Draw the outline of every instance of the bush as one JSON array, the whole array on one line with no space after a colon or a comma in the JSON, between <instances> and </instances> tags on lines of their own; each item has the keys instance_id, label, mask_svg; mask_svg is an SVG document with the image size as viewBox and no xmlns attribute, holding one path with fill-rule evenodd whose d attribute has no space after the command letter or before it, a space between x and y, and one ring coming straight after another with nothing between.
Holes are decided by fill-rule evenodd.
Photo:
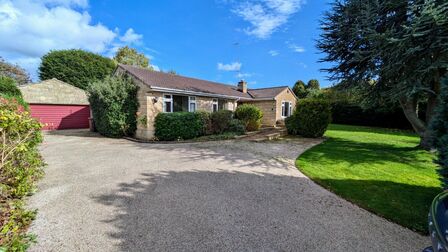
<instances>
[{"instance_id":1,"label":"bush","mask_svg":"<svg viewBox=\"0 0 448 252\"><path fill-rule=\"evenodd\" d=\"M181 140L191 139L197 137L201 136L205 134L204 129L206 128L204 124L204 112L176 112L174 113L160 113L156 116L155 121L155 135L158 140L166 141Z\"/></svg>"},{"instance_id":2,"label":"bush","mask_svg":"<svg viewBox=\"0 0 448 252\"><path fill-rule=\"evenodd\" d=\"M203 126L202 135L208 135L213 133L212 130L211 113L210 113L206 111L199 111L195 112L198 113L201 118L201 119Z\"/></svg>"},{"instance_id":3,"label":"bush","mask_svg":"<svg viewBox=\"0 0 448 252\"><path fill-rule=\"evenodd\" d=\"M245 126L241 120L236 119L232 119L229 124L228 131L231 132L238 134L236 135L241 135L245 133Z\"/></svg>"},{"instance_id":4,"label":"bush","mask_svg":"<svg viewBox=\"0 0 448 252\"><path fill-rule=\"evenodd\" d=\"M303 99L298 101L294 115L296 118L295 122L297 123L296 126L297 134L306 137L310 137L314 138L323 136L331 120L331 108L329 103L323 100L315 99Z\"/></svg>"},{"instance_id":5,"label":"bush","mask_svg":"<svg viewBox=\"0 0 448 252\"><path fill-rule=\"evenodd\" d=\"M437 162L440 166L438 171L441 177L444 189L448 189L448 79L445 79L442 85L441 92L439 99L439 103L436 109L434 117L431 123L430 128L433 133L433 145L438 151L438 158Z\"/></svg>"},{"instance_id":6,"label":"bush","mask_svg":"<svg viewBox=\"0 0 448 252\"><path fill-rule=\"evenodd\" d=\"M233 112L229 110L221 110L211 113L212 130L214 134L221 134L229 129L230 123L233 118Z\"/></svg>"},{"instance_id":7,"label":"bush","mask_svg":"<svg viewBox=\"0 0 448 252\"><path fill-rule=\"evenodd\" d=\"M0 94L5 95L17 97L22 97L22 95L20 89L18 88L16 83L15 80L9 77L4 76L0 76Z\"/></svg>"},{"instance_id":8,"label":"bush","mask_svg":"<svg viewBox=\"0 0 448 252\"><path fill-rule=\"evenodd\" d=\"M285 121L285 125L287 129L288 133L288 134L293 135L297 135L298 133L298 126L299 124L297 120L298 119L295 113L291 115L291 116L286 118Z\"/></svg>"},{"instance_id":9,"label":"bush","mask_svg":"<svg viewBox=\"0 0 448 252\"><path fill-rule=\"evenodd\" d=\"M235 115L237 119L239 119L243 122L245 126L247 131L255 131L259 129L261 125L261 119L263 115L262 111L256 106L251 104L244 104L239 106L238 106L235 112Z\"/></svg>"},{"instance_id":10,"label":"bush","mask_svg":"<svg viewBox=\"0 0 448 252\"><path fill-rule=\"evenodd\" d=\"M110 137L121 137L127 135L133 135L137 126L137 116L136 116L138 108L137 94L138 88L133 82L131 78L124 76L116 76L114 77L106 77L104 80L95 82L90 85L88 90L89 94L89 100L96 129L103 135Z\"/></svg>"},{"instance_id":11,"label":"bush","mask_svg":"<svg viewBox=\"0 0 448 252\"><path fill-rule=\"evenodd\" d=\"M107 76L111 75L116 66L113 60L100 55L85 51L71 49L73 50L65 50L51 51L42 57L42 61L39 67L39 76L41 80L45 80L55 78L68 83L82 89L86 90L90 82L104 79Z\"/></svg>"},{"instance_id":12,"label":"bush","mask_svg":"<svg viewBox=\"0 0 448 252\"><path fill-rule=\"evenodd\" d=\"M44 164L42 159L38 151L38 145L42 140L42 136L40 131L41 125L30 116L29 112L14 99L10 99L0 98L0 150L0 195L0 250L22 251L26 249L30 241L33 241L33 235L26 234L26 230L34 216L34 212L25 209L23 205L23 197L28 195L35 190L35 181L42 176L43 172L42 168Z\"/></svg>"}]
</instances>

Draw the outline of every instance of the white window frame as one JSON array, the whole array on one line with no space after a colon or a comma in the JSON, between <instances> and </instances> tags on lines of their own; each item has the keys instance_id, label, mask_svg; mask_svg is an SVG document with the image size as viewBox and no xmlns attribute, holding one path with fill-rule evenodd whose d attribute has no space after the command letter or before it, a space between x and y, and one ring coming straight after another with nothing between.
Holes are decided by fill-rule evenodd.
<instances>
[{"instance_id":1,"label":"white window frame","mask_svg":"<svg viewBox=\"0 0 448 252\"><path fill-rule=\"evenodd\" d=\"M286 118L291 116L292 114L292 102L290 101L282 101L281 112L281 114L282 118ZM285 113L286 102L287 104L288 102L288 114Z\"/></svg>"},{"instance_id":2,"label":"white window frame","mask_svg":"<svg viewBox=\"0 0 448 252\"><path fill-rule=\"evenodd\" d=\"M166 113L173 113L173 95L171 94L163 94L163 112ZM166 102L170 102L170 112L167 112L166 107ZM166 98L166 96L168 96L171 98Z\"/></svg>"},{"instance_id":3,"label":"white window frame","mask_svg":"<svg viewBox=\"0 0 448 252\"><path fill-rule=\"evenodd\" d=\"M219 109L219 105L218 100L217 98L213 98L212 101L212 112L215 112L214 107L216 104L216 111L220 110Z\"/></svg>"},{"instance_id":4,"label":"white window frame","mask_svg":"<svg viewBox=\"0 0 448 252\"><path fill-rule=\"evenodd\" d=\"M189 96L188 99L188 110L189 112L195 112L197 110L197 106L196 97L194 96ZM192 111L191 108L191 104L194 104L194 110Z\"/></svg>"}]
</instances>

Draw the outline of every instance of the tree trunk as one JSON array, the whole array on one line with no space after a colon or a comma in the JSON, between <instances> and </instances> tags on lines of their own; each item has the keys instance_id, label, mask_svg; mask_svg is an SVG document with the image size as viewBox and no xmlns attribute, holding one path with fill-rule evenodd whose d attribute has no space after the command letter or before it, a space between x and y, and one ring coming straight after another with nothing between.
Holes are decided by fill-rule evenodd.
<instances>
[{"instance_id":1,"label":"tree trunk","mask_svg":"<svg viewBox=\"0 0 448 252\"><path fill-rule=\"evenodd\" d=\"M403 97L399 100L405 116L408 120L412 126L414 130L420 137L420 142L419 146L426 150L431 150L431 135L425 122L421 120L418 116L417 106L418 104L418 97ZM431 103L430 107L429 101L428 100L427 116L429 119L431 118L434 108ZM428 116L429 111L430 113L429 117Z\"/></svg>"}]
</instances>

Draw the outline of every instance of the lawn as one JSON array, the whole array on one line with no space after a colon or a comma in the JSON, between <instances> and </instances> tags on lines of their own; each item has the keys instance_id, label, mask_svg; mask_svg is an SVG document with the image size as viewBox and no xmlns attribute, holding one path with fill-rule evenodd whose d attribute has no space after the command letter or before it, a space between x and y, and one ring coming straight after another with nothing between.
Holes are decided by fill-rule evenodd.
<instances>
[{"instance_id":1,"label":"lawn","mask_svg":"<svg viewBox=\"0 0 448 252\"><path fill-rule=\"evenodd\" d=\"M297 167L306 175L321 185L346 199L366 209L401 225L422 233L427 233L427 215L432 199L442 190L436 171L436 166L433 162L435 155L415 147L419 144L419 138L411 132L377 128L341 125L331 125L326 133L327 140L321 144L309 150L300 156L296 162Z\"/></svg>"}]
</instances>

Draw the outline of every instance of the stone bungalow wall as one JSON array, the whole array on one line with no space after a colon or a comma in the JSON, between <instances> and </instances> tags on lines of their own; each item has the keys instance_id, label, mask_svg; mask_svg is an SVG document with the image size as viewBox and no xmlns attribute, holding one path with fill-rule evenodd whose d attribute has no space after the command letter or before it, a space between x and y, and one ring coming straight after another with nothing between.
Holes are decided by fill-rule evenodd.
<instances>
[{"instance_id":1,"label":"stone bungalow wall","mask_svg":"<svg viewBox=\"0 0 448 252\"><path fill-rule=\"evenodd\" d=\"M294 95L289 89L286 89L283 91L275 97L276 101L276 107L277 105L276 112L276 120L278 121L282 121L285 119L283 118L282 117L282 101L288 101L292 103L292 111L294 111L296 106L297 101L295 96Z\"/></svg>"},{"instance_id":2,"label":"stone bungalow wall","mask_svg":"<svg viewBox=\"0 0 448 252\"><path fill-rule=\"evenodd\" d=\"M259 101L243 102L248 104L252 104L258 107L263 112L262 125L270 126L274 126L275 125L277 120L276 117L276 110L275 112L276 106L276 101L274 100L266 100L262 101Z\"/></svg>"}]
</instances>

